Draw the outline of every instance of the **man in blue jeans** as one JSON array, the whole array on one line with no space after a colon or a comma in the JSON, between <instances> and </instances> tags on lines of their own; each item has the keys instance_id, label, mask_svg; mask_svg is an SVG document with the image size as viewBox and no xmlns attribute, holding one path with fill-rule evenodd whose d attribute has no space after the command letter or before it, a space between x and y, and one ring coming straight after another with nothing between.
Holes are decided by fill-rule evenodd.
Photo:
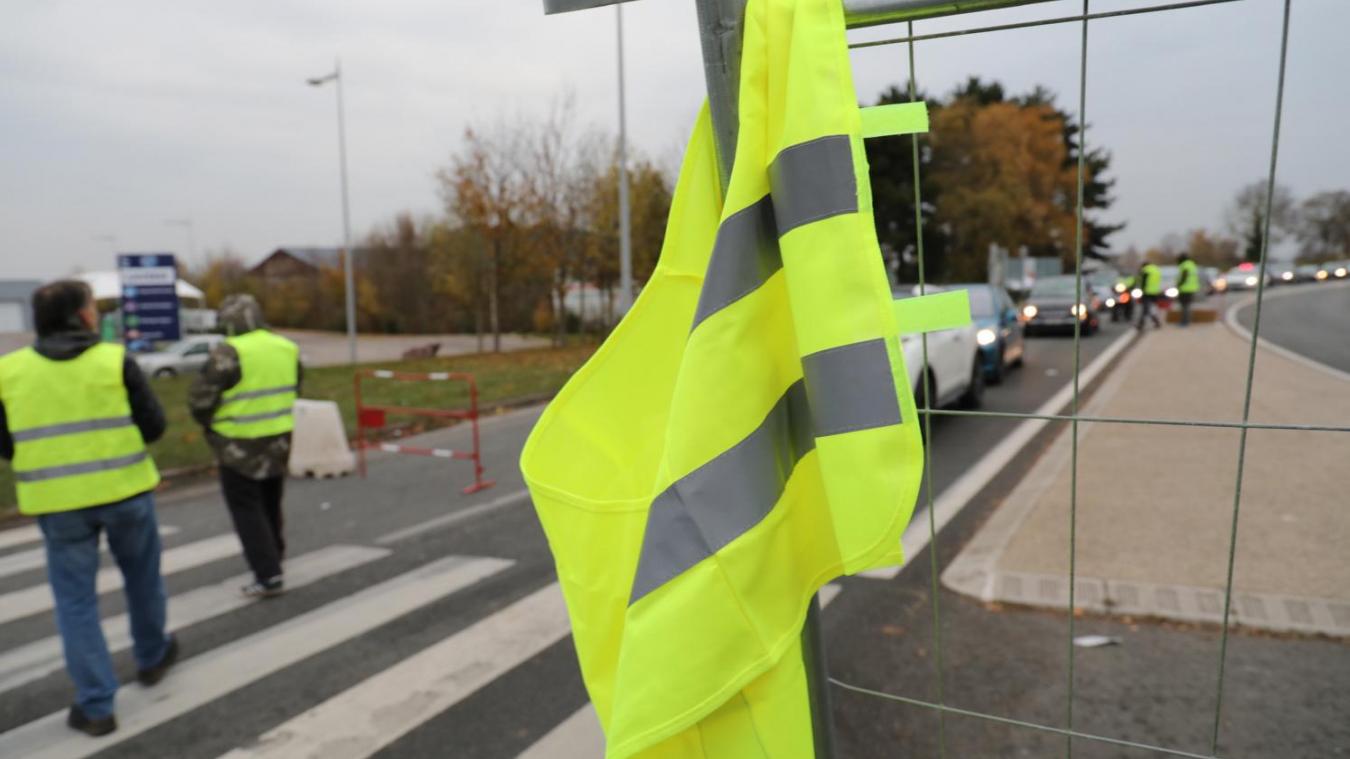
<instances>
[{"instance_id":1,"label":"man in blue jeans","mask_svg":"<svg viewBox=\"0 0 1350 759\"><path fill-rule=\"evenodd\" d=\"M37 289L32 299L37 338L34 345L0 357L0 457L12 460L19 511L36 517L45 541L48 572L68 672L77 690L67 719L70 727L96 737L115 731L114 698L119 684L101 627L98 606L99 535L103 532L123 578L139 682L148 686L159 682L178 657L178 643L166 630L166 594L160 570L161 549L152 493L160 478L145 446L162 436L165 426L164 412L138 368L120 345L100 342L97 334L98 314L89 288L79 281L59 281Z\"/></svg>"}]
</instances>

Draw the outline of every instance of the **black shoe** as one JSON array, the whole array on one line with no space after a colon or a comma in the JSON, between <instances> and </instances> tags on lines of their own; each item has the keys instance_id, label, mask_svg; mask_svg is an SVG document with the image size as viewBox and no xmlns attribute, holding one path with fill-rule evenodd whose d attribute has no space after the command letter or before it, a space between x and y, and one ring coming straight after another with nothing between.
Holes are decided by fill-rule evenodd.
<instances>
[{"instance_id":1,"label":"black shoe","mask_svg":"<svg viewBox=\"0 0 1350 759\"><path fill-rule=\"evenodd\" d=\"M176 636L170 636L169 643L159 663L148 669L137 671L137 679L143 686L151 686L157 684L174 665L178 659L179 648Z\"/></svg>"},{"instance_id":2,"label":"black shoe","mask_svg":"<svg viewBox=\"0 0 1350 759\"><path fill-rule=\"evenodd\" d=\"M99 719L91 719L76 705L72 705L69 710L67 722L68 726L75 730L82 732L92 737L100 737L114 732L117 728L117 723L114 715Z\"/></svg>"},{"instance_id":3,"label":"black shoe","mask_svg":"<svg viewBox=\"0 0 1350 759\"><path fill-rule=\"evenodd\" d=\"M279 576L263 581L258 581L245 586L240 591L243 596L250 598L271 598L281 595L284 591L284 580Z\"/></svg>"}]
</instances>

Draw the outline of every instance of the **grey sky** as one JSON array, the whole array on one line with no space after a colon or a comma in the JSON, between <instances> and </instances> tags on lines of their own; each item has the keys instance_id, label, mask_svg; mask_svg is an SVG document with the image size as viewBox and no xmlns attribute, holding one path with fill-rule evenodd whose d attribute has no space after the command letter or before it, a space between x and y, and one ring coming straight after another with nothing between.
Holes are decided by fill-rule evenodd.
<instances>
[{"instance_id":1,"label":"grey sky","mask_svg":"<svg viewBox=\"0 0 1350 759\"><path fill-rule=\"evenodd\" d=\"M0 225L4 244L0 277L46 277L112 266L112 245L95 237L115 234L120 251L187 250L186 231L164 220L191 217L199 251L230 246L252 261L280 244L334 244L340 237L333 91L303 86L304 78L327 72L339 53L346 73L353 226L358 237L399 211L436 212L434 173L455 149L465 126L540 111L558 94L572 91L584 122L611 129L615 119L614 10L544 17L539 0L249 1L230 3L133 0L113 3L11 0L0 28ZM1221 224L1223 206L1240 184L1264 176L1269 156L1281 4L1278 0L1246 0L1235 4L1098 22L1091 27L1088 109L1092 141L1113 151L1117 202L1110 216L1129 225L1114 244L1152 244L1167 232ZM1280 177L1299 196L1350 185L1350 151L1339 137L1350 117L1339 35L1350 19L1346 0L1295 0ZM692 0L643 0L626 6L630 130L638 148L661 157L678 151L702 97L703 83ZM921 43L917 51L921 87L942 94L970 74L998 80L1015 93L1044 83L1076 110L1078 26L1063 26ZM862 101L908 76L903 47L855 52L855 81ZM1082 4L1067 0L1034 7L921 23L918 32L1076 13ZM1095 0L1093 11L1152 4L1133 0ZM892 28L852 33L855 39L901 34Z\"/></svg>"}]
</instances>

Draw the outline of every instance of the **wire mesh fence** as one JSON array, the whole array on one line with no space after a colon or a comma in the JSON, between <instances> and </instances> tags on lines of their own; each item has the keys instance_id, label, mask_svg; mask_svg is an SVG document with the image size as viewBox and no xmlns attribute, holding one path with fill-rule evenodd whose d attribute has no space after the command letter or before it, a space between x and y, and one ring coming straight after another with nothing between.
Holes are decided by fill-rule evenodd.
<instances>
[{"instance_id":1,"label":"wire mesh fence","mask_svg":"<svg viewBox=\"0 0 1350 759\"><path fill-rule=\"evenodd\" d=\"M1036 419L1067 424L1070 438L1070 482L1067 555L1068 605L1064 654L1067 677L1063 725L1051 725L953 706L947 700L944 685L942 614L939 589L938 530L932 487L926 489L933 625L931 632L937 677L933 700L910 697L831 678L839 689L930 710L937 715L939 754L948 756L947 715L966 717L1063 737L1065 756L1073 756L1076 741L1123 747L1177 757L1218 757L1222 734L1223 700L1234 593L1234 576L1249 430L1350 432L1349 426L1334 424L1282 424L1251 421L1253 385L1271 244L1271 221L1278 164L1292 0L1282 1L1282 24L1269 32L1279 38L1278 72L1272 102L1273 112L1254 314L1247 354L1241 418L1226 420L1102 416L1080 414L1082 321L1073 324L1073 362L1072 395L1068 414L1045 414L935 408L930 381L925 376L921 400L926 438L932 440L932 418L939 416L970 416L1013 420ZM1080 731L1075 728L1075 637L1078 576L1079 454L1080 424L1098 424L1227 429L1238 431L1231 514L1227 528L1226 578L1222 594L1222 621L1217 660L1213 665L1214 705L1206 753ZM853 42L852 49L898 46L906 47L909 100L918 100L916 43L1053 25L1079 25L1077 111L1080 144L1077 153L1075 219L1075 288L1080 304L1083 300L1085 158L1092 135L1087 117L1089 93L1089 32L1093 25L1121 17L1152 14L1161 20L1168 14L1195 8L1261 0L1195 0L1093 12L1090 0L1083 0L1079 14L921 34L916 32L915 16L980 8L980 3L891 3L894 13L863 13L846 2L851 26L903 25L904 36ZM929 287L924 250L922 180L920 165L921 136L911 138L918 278L921 293ZM928 336L921 337L923 362L928 365ZM927 480L932 481L932 456L925 468ZM978 13L966 17L978 21Z\"/></svg>"}]
</instances>

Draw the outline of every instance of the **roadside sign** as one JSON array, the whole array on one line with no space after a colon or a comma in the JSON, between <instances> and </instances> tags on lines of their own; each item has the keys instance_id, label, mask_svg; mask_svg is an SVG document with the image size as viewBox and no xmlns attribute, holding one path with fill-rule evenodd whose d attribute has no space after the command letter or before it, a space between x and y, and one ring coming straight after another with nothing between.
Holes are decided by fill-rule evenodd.
<instances>
[{"instance_id":1,"label":"roadside sign","mask_svg":"<svg viewBox=\"0 0 1350 759\"><path fill-rule=\"evenodd\" d=\"M135 340L157 341L181 339L179 303L176 290L177 270L174 254L165 253L149 254L118 254L118 269L121 282L121 303L124 339L129 342Z\"/></svg>"}]
</instances>

